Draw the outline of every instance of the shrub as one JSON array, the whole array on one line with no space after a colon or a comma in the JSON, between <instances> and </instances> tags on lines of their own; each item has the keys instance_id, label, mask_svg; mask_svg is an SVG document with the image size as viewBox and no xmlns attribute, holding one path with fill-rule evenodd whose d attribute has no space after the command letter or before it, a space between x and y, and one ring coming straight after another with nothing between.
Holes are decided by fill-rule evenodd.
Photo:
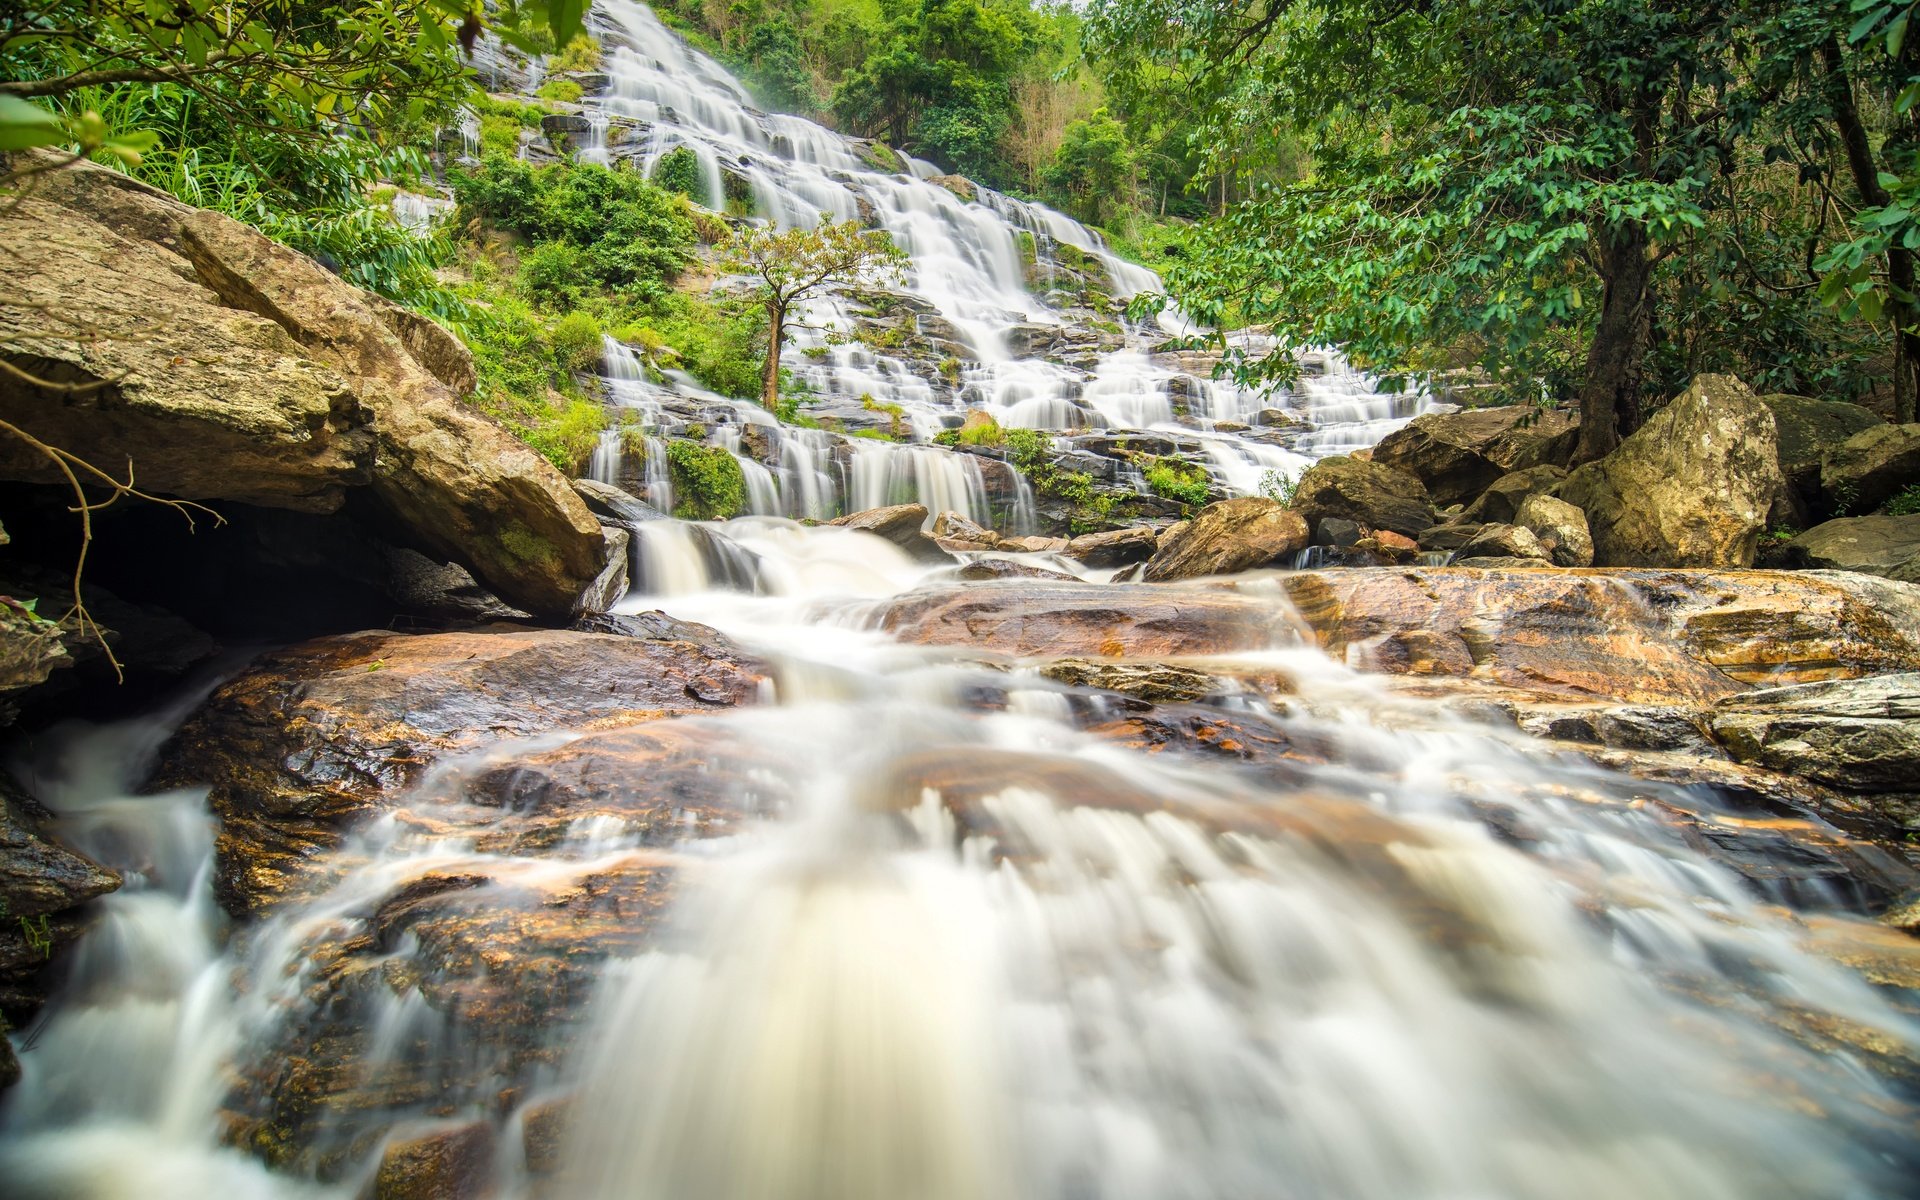
<instances>
[{"instance_id":1,"label":"shrub","mask_svg":"<svg viewBox=\"0 0 1920 1200\"><path fill-rule=\"evenodd\" d=\"M603 62L603 52L600 43L593 36L583 33L575 37L564 47L548 57L548 68L555 71L599 71Z\"/></svg>"},{"instance_id":2,"label":"shrub","mask_svg":"<svg viewBox=\"0 0 1920 1200\"><path fill-rule=\"evenodd\" d=\"M566 163L537 166L490 154L477 170L455 173L452 187L464 213L539 243L562 242L581 251L578 262L587 283L649 295L663 294L665 284L688 263L696 236L684 201L634 172L613 170L596 164Z\"/></svg>"},{"instance_id":3,"label":"shrub","mask_svg":"<svg viewBox=\"0 0 1920 1200\"><path fill-rule=\"evenodd\" d=\"M1003 445L1007 439L1007 433L990 414L980 410L973 410L968 413L961 427L956 433L955 442L962 445L990 447Z\"/></svg>"},{"instance_id":4,"label":"shrub","mask_svg":"<svg viewBox=\"0 0 1920 1200\"><path fill-rule=\"evenodd\" d=\"M493 418L564 472L576 474L589 458L606 419L605 410L582 396L570 373L574 366L536 312L514 296L496 293L468 293L476 302L474 319L465 327L465 337L474 357L479 383L469 402L473 408Z\"/></svg>"},{"instance_id":5,"label":"shrub","mask_svg":"<svg viewBox=\"0 0 1920 1200\"><path fill-rule=\"evenodd\" d=\"M681 145L673 148L660 158L654 167L651 178L655 184L665 190L683 195L701 204L711 205L712 199L707 194L698 156L689 146Z\"/></svg>"},{"instance_id":6,"label":"shrub","mask_svg":"<svg viewBox=\"0 0 1920 1200\"><path fill-rule=\"evenodd\" d=\"M1199 465L1175 459L1159 458L1150 462L1143 470L1148 489L1157 495L1191 505L1204 505L1207 501L1210 489L1210 480L1205 470Z\"/></svg>"},{"instance_id":7,"label":"shrub","mask_svg":"<svg viewBox=\"0 0 1920 1200\"><path fill-rule=\"evenodd\" d=\"M1914 484L1907 487L1891 499L1884 507L1884 512L1890 515L1909 515L1920 514L1920 484Z\"/></svg>"},{"instance_id":8,"label":"shrub","mask_svg":"<svg viewBox=\"0 0 1920 1200\"><path fill-rule=\"evenodd\" d=\"M573 371L590 371L598 368L603 354L602 329L597 319L590 313L576 310L563 315L552 327L551 339L557 358Z\"/></svg>"},{"instance_id":9,"label":"shrub","mask_svg":"<svg viewBox=\"0 0 1920 1200\"><path fill-rule=\"evenodd\" d=\"M1288 508L1292 506L1299 482L1299 475L1290 475L1278 469L1270 469L1263 473L1259 488L1260 495L1275 500Z\"/></svg>"},{"instance_id":10,"label":"shrub","mask_svg":"<svg viewBox=\"0 0 1920 1200\"><path fill-rule=\"evenodd\" d=\"M528 295L549 308L560 309L576 306L588 288L594 283L588 263L588 253L567 242L542 242L528 249L521 257L520 280Z\"/></svg>"},{"instance_id":11,"label":"shrub","mask_svg":"<svg viewBox=\"0 0 1920 1200\"><path fill-rule=\"evenodd\" d=\"M522 125L512 118L498 115L482 115L480 119L480 147L482 155L512 158L518 156L521 140Z\"/></svg>"},{"instance_id":12,"label":"shrub","mask_svg":"<svg viewBox=\"0 0 1920 1200\"><path fill-rule=\"evenodd\" d=\"M667 457L675 501L674 516L690 520L718 520L740 515L745 509L746 499L745 478L739 463L727 450L719 447L705 447L691 441L676 439L667 444Z\"/></svg>"},{"instance_id":13,"label":"shrub","mask_svg":"<svg viewBox=\"0 0 1920 1200\"><path fill-rule=\"evenodd\" d=\"M552 79L542 84L536 94L546 100L569 104L578 103L584 95L584 90L580 84L574 81L565 79Z\"/></svg>"}]
</instances>

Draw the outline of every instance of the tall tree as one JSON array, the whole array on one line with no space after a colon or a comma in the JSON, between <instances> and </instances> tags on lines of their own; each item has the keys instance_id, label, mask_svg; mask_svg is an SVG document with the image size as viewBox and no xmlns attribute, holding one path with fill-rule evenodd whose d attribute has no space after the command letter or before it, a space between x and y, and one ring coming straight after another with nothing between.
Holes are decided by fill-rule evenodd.
<instances>
[{"instance_id":1,"label":"tall tree","mask_svg":"<svg viewBox=\"0 0 1920 1200\"><path fill-rule=\"evenodd\" d=\"M1258 0L1250 5L1208 0L1095 0L1089 23L1097 52L1139 68L1116 80L1170 79L1212 104L1210 119L1221 131L1291 128L1309 144L1314 166L1309 177L1235 203L1197 239L1192 257L1168 275L1171 293L1197 319L1271 324L1284 345L1342 343L1362 362L1389 372L1421 366L1420 351L1439 345L1470 352L1492 373L1523 386L1558 373L1582 405L1581 459L1601 456L1637 424L1655 268L1705 230L1731 147L1756 114L1745 72L1758 3L1697 7L1629 0ZM1239 368L1248 379L1283 379L1292 363L1284 348Z\"/></svg>"},{"instance_id":2,"label":"tall tree","mask_svg":"<svg viewBox=\"0 0 1920 1200\"><path fill-rule=\"evenodd\" d=\"M760 299L769 320L768 344L763 367L761 404L771 412L778 407L782 350L796 306L834 286L871 286L897 278L907 259L884 231L865 231L857 221L831 223L824 221L818 228L781 230L768 226L753 226L738 231L721 247L723 268L756 277Z\"/></svg>"}]
</instances>

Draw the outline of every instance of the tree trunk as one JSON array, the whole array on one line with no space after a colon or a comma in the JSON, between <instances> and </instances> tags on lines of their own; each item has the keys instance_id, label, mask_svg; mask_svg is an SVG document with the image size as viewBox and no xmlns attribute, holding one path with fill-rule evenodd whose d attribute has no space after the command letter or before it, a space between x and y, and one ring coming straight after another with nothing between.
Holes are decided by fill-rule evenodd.
<instances>
[{"instance_id":1,"label":"tree trunk","mask_svg":"<svg viewBox=\"0 0 1920 1200\"><path fill-rule=\"evenodd\" d=\"M1916 371L1920 371L1920 309L1900 299L1900 295L1915 295L1916 265L1913 252L1896 244L1887 250L1887 275L1890 288L1884 311L1894 324L1895 352L1895 422L1903 423L1915 421ZM1821 56L1827 72L1827 95L1855 185L1862 199L1870 206L1886 206L1892 198L1879 181L1880 168L1873 155L1870 137L1858 111L1838 37L1821 43ZM1892 146L1882 146L1883 153L1891 152Z\"/></svg>"},{"instance_id":2,"label":"tree trunk","mask_svg":"<svg viewBox=\"0 0 1920 1200\"><path fill-rule=\"evenodd\" d=\"M1601 313L1587 357L1580 398L1581 428L1574 463L1588 462L1610 453L1639 422L1640 371L1649 327L1648 289L1654 269L1645 228L1635 224L1608 234L1600 252L1604 283Z\"/></svg>"},{"instance_id":3,"label":"tree trunk","mask_svg":"<svg viewBox=\"0 0 1920 1200\"><path fill-rule=\"evenodd\" d=\"M784 305L770 304L768 308L769 322L769 339L764 363L761 405L769 412L778 411L781 359L784 337Z\"/></svg>"}]
</instances>

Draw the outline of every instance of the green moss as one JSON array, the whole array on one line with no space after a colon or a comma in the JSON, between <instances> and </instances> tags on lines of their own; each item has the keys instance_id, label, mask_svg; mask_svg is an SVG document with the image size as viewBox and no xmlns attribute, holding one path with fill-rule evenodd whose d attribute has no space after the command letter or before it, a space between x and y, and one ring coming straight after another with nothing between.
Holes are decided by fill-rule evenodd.
<instances>
[{"instance_id":1,"label":"green moss","mask_svg":"<svg viewBox=\"0 0 1920 1200\"><path fill-rule=\"evenodd\" d=\"M511 559L530 568L545 570L556 564L558 556L550 542L534 534L525 527L516 523L503 531L498 537L502 548Z\"/></svg>"},{"instance_id":2,"label":"green moss","mask_svg":"<svg viewBox=\"0 0 1920 1200\"><path fill-rule=\"evenodd\" d=\"M666 452L675 498L674 516L690 520L714 520L731 518L745 512L746 494L744 474L738 461L723 448L702 446L692 441L676 439L668 443Z\"/></svg>"},{"instance_id":3,"label":"green moss","mask_svg":"<svg viewBox=\"0 0 1920 1200\"><path fill-rule=\"evenodd\" d=\"M499 115L482 115L480 119L480 148L483 155L499 155L511 158L519 153L523 126L515 118Z\"/></svg>"},{"instance_id":4,"label":"green moss","mask_svg":"<svg viewBox=\"0 0 1920 1200\"><path fill-rule=\"evenodd\" d=\"M537 93L542 99L567 104L579 103L584 94L584 89L575 81L564 79L552 79L542 84Z\"/></svg>"}]
</instances>

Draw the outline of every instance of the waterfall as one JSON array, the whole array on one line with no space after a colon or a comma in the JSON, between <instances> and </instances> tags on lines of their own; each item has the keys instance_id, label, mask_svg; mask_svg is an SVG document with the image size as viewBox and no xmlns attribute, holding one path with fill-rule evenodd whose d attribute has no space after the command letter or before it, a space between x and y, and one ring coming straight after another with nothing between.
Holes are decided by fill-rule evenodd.
<instances>
[{"instance_id":1,"label":"waterfall","mask_svg":"<svg viewBox=\"0 0 1920 1200\"><path fill-rule=\"evenodd\" d=\"M1386 393L1330 351L1305 352L1310 372L1297 387L1271 395L1192 375L1190 367L1155 349L1180 322L1138 328L1119 319L1119 305L1160 283L1152 272L1115 256L1099 233L1057 211L973 185L964 197L942 184L939 169L794 117L761 112L724 68L692 48L634 0L602 0L591 16L606 48L607 91L588 102L597 129L610 117L638 127L619 147L595 141L599 157L627 156L648 173L671 148L688 147L700 162L710 205L744 187L756 217L786 227L857 218L885 230L910 258L895 313L876 318L842 295L812 301L786 359L806 390L826 436L796 447L789 432L767 435L779 443L777 459L741 455L755 513L820 517L863 506L879 495L940 506L965 496L976 519L988 515L964 481L965 466L938 469L930 460L944 451L891 458L860 445L840 452L852 461L851 479L827 465L835 453L820 443L871 423L869 402L897 414L896 425L917 444L958 423L968 408L983 408L1005 425L1054 431L1091 428L1181 431L1207 443L1194 458L1227 494L1251 492L1278 457L1270 439L1248 439L1220 423L1245 424L1264 407L1287 410L1299 425L1287 434L1286 465L1368 445L1435 403L1425 393ZM642 421L710 421L704 410L739 408L744 402L715 396L684 375L637 381L612 350L606 368L614 404L642 407Z\"/></svg>"}]
</instances>

